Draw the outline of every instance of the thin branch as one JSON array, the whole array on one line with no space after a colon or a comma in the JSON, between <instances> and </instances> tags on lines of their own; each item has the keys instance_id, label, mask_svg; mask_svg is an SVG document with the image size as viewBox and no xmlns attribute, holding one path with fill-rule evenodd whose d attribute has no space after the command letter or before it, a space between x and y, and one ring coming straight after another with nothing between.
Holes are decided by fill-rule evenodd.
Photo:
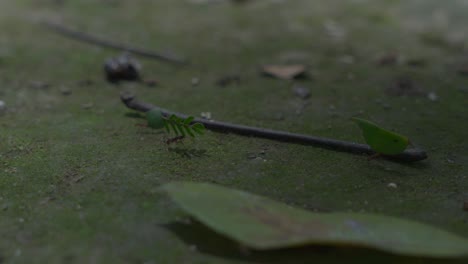
<instances>
[{"instance_id":1,"label":"thin branch","mask_svg":"<svg viewBox=\"0 0 468 264\"><path fill-rule=\"evenodd\" d=\"M316 146L333 150L358 154L363 154L372 155L376 154L368 145L332 139L280 131L247 126L210 120L195 118L193 122L201 123L208 129L219 132L226 133L232 133L246 136L250 136L270 139L285 142ZM188 117L187 115L166 110L148 103L137 101L133 95L122 93L121 98L122 102L129 108L137 111L146 112L157 107L166 117L174 114L184 119ZM400 154L392 156L383 156L389 159L405 162L411 162L420 161L426 159L427 155L425 151L417 148L415 149L408 149Z\"/></svg>"},{"instance_id":2,"label":"thin branch","mask_svg":"<svg viewBox=\"0 0 468 264\"><path fill-rule=\"evenodd\" d=\"M42 24L49 29L65 37L77 40L83 42L99 46L125 51L133 54L145 57L164 61L177 64L184 64L186 63L185 59L175 55L169 54L164 54L129 46L100 38L96 36L82 32L74 30L70 28L57 23L47 21L42 22Z\"/></svg>"}]
</instances>

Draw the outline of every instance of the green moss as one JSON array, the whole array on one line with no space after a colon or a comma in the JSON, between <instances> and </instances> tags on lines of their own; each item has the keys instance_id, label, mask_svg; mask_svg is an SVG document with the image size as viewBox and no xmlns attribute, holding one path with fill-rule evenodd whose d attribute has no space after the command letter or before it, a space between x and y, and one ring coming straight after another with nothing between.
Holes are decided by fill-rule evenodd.
<instances>
[{"instance_id":1,"label":"green moss","mask_svg":"<svg viewBox=\"0 0 468 264\"><path fill-rule=\"evenodd\" d=\"M441 7L434 1L423 7L401 1L376 1L360 3L338 1L318 2L304 0L278 4L262 0L239 6L229 2L210 5L196 5L181 1L65 1L60 5L52 1L3 1L0 5L0 97L9 109L0 116L0 259L18 263L96 262L101 263L204 263L285 262L308 259L340 263L366 256L370 262L394 261L414 263L415 259L398 259L379 253L339 249L324 253L317 250L244 254L234 245L201 227L169 228L165 225L185 217L157 188L163 183L175 180L208 181L242 189L308 209L374 212L422 221L468 237L468 226L462 204L467 195L467 95L461 88L468 86L468 79L458 75L453 66L460 63L459 43L454 50L444 34L430 35L416 25L431 25L433 18L427 15ZM212 112L213 119L363 142L359 130L348 118L358 113L409 137L412 142L428 150L430 159L417 164L401 164L315 148L210 132L199 138L167 150L163 133L135 126L145 120L129 117L118 97L121 90L136 92L139 97L164 107L196 116L201 112ZM143 77L160 80L161 86L151 88L138 84L109 85L103 79L102 62L116 52L79 43L51 34L32 21L59 16L69 25L118 40L157 50L171 49L190 58L193 64L181 68L143 59ZM295 114L302 102L293 96L290 83L258 76L260 64L282 62L287 52L305 53L304 61L311 66L312 79L297 81L311 90L310 102L300 115ZM439 98L435 103L424 96L391 97L384 90L402 75L409 76L427 92L435 92ZM428 62L426 67L414 68L404 65L376 67L376 57L391 51L398 51L406 58L423 58ZM466 17L459 16L462 7L454 2L443 4L448 13L454 15L451 28L440 29L447 34L465 32ZM347 31L346 38L338 41L327 35L324 23L332 20ZM220 88L215 83L217 79L231 73L241 74L241 84ZM340 63L340 58L354 56L355 64ZM39 88L30 82L49 83L49 88ZM200 77L200 85L191 87L192 77ZM93 85L82 86L79 81L93 79ZM66 96L59 91L65 85L72 93ZM386 187L391 182L398 184L397 190ZM196 149L203 155L186 155ZM428 35L438 43L424 41Z\"/></svg>"}]
</instances>

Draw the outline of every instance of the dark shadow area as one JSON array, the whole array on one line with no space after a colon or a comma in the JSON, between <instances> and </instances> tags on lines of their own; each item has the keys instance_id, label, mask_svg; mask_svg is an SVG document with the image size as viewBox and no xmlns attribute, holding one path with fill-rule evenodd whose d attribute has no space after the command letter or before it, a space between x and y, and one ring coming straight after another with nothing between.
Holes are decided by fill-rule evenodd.
<instances>
[{"instance_id":1,"label":"dark shadow area","mask_svg":"<svg viewBox=\"0 0 468 264\"><path fill-rule=\"evenodd\" d=\"M126 114L125 112L125 117L137 119L146 119L145 115L143 113L135 112L127 112Z\"/></svg>"},{"instance_id":2,"label":"dark shadow area","mask_svg":"<svg viewBox=\"0 0 468 264\"><path fill-rule=\"evenodd\" d=\"M207 150L203 149L190 148L178 147L169 147L168 150L170 152L176 153L177 154L183 158L191 159L192 158L209 157L208 153L207 155Z\"/></svg>"},{"instance_id":3,"label":"dark shadow area","mask_svg":"<svg viewBox=\"0 0 468 264\"><path fill-rule=\"evenodd\" d=\"M342 263L343 259L347 259L346 263L377 263L381 264L390 263L440 263L457 264L466 263L466 260L433 259L410 257L402 257L374 250L354 247L311 246L307 246L288 249L257 251L248 249L229 239L213 231L198 221L194 220L189 224L175 222L163 225L177 236L189 246L195 246L198 251L202 253L223 258L261 263L277 264L282 263L292 264L307 263Z\"/></svg>"}]
</instances>

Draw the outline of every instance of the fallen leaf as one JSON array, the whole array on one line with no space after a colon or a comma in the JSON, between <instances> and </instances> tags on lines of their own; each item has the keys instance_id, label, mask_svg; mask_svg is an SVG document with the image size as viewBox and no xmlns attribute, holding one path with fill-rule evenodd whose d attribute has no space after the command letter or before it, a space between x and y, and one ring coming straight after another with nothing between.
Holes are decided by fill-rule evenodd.
<instances>
[{"instance_id":1,"label":"fallen leaf","mask_svg":"<svg viewBox=\"0 0 468 264\"><path fill-rule=\"evenodd\" d=\"M304 65L298 64L294 64L290 65L264 65L262 68L262 73L280 79L287 80L291 80L300 76L304 75L306 71L306 67Z\"/></svg>"},{"instance_id":2,"label":"fallen leaf","mask_svg":"<svg viewBox=\"0 0 468 264\"><path fill-rule=\"evenodd\" d=\"M296 208L259 196L242 191L207 183L175 182L164 185L163 188L176 203L190 215L213 230L246 246L258 250L266 250L311 245L355 246L376 249L402 255L434 257L453 257L468 256L468 240L445 231L417 222L382 215L355 213L315 213Z\"/></svg>"}]
</instances>

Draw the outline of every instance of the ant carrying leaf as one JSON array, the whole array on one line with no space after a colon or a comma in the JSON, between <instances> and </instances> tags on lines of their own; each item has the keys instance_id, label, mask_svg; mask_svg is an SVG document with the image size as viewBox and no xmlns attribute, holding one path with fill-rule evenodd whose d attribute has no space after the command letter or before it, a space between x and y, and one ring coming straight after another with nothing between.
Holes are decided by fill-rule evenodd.
<instances>
[{"instance_id":1,"label":"ant carrying leaf","mask_svg":"<svg viewBox=\"0 0 468 264\"><path fill-rule=\"evenodd\" d=\"M376 157L382 154L387 155L396 155L404 152L410 143L409 139L404 136L391 131L386 130L371 122L367 120L359 118L353 117L352 119L361 129L365 140L370 147L377 153L375 156Z\"/></svg>"},{"instance_id":2,"label":"ant carrying leaf","mask_svg":"<svg viewBox=\"0 0 468 264\"><path fill-rule=\"evenodd\" d=\"M201 135L205 132L205 128L203 124L194 122L195 117L191 116L184 119L173 114L168 117L164 116L162 112L158 109L153 109L147 112L147 116L148 127L152 128L157 129L165 128L168 134L175 133L175 137L167 139L165 142L168 145L172 143L180 142L188 135L193 138L197 135Z\"/></svg>"}]
</instances>

